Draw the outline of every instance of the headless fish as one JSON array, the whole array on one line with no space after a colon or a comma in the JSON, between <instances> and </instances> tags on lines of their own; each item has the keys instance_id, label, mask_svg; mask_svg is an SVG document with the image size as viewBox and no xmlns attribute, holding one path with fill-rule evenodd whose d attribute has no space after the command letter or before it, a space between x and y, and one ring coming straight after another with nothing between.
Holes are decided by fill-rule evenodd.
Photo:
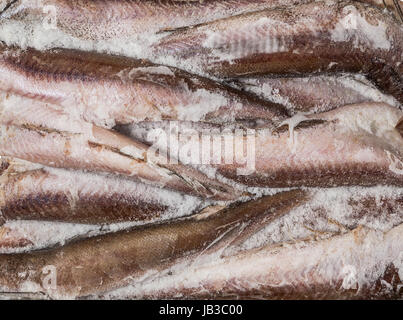
<instances>
[{"instance_id":1,"label":"headless fish","mask_svg":"<svg viewBox=\"0 0 403 320\"><path fill-rule=\"evenodd\" d=\"M101 126L110 128L117 124L124 124L147 120L161 120L165 119L191 121L205 121L221 123L238 119L265 119L271 121L285 118L287 113L283 106L259 99L255 96L189 73L170 67L153 64L143 60L136 60L116 56L63 49L40 51L29 48L25 50L0 45L0 89L9 92L63 106L67 113L79 115L85 120Z\"/></svg>"},{"instance_id":2,"label":"headless fish","mask_svg":"<svg viewBox=\"0 0 403 320\"><path fill-rule=\"evenodd\" d=\"M185 30L181 29L166 36L154 45L154 50L157 55L165 54L171 56L184 66L188 63L195 65L203 72L221 78L249 77L264 74L293 76L320 73L346 72L367 74L368 79L387 93L393 95L401 104L403 100L402 62L403 40L403 28L397 21L377 8L357 2L345 1L326 1L298 5L291 7L270 9L241 15L204 24Z\"/></svg>"},{"instance_id":3,"label":"headless fish","mask_svg":"<svg viewBox=\"0 0 403 320\"><path fill-rule=\"evenodd\" d=\"M45 292L54 297L77 297L100 293L126 284L135 279L140 279L179 260L190 261L203 252L213 252L224 245L230 243L243 234L253 232L263 224L267 223L286 213L293 208L302 204L308 199L305 192L300 190L294 190L263 197L249 202L233 205L221 210L205 211L187 218L175 220L167 223L144 226L90 238L70 243L62 247L26 253L0 255L0 285L3 290L19 292L29 287L31 292ZM48 288L45 278L48 271L44 275L43 270L55 270L56 286Z\"/></svg>"},{"instance_id":4,"label":"headless fish","mask_svg":"<svg viewBox=\"0 0 403 320\"><path fill-rule=\"evenodd\" d=\"M57 24L57 28L76 38L91 40L103 40L121 38L135 39L139 37L172 29L194 25L230 16L282 5L292 5L302 2L309 2L305 0L243 0L239 1L229 0L207 0L203 1L159 0L115 1L109 0L105 1L47 0L44 5L53 8ZM5 0L0 17L17 21L25 21L41 23L49 16L49 12L44 11L42 1L22 0Z\"/></svg>"},{"instance_id":5,"label":"headless fish","mask_svg":"<svg viewBox=\"0 0 403 320\"><path fill-rule=\"evenodd\" d=\"M107 297L132 298L144 299L149 298L201 298L274 299L369 299L402 298L402 279L403 225L399 225L384 233L367 228L361 227L342 235L319 241L300 242L291 245L277 246L269 246L255 250L249 250L236 255L189 267L175 274L147 280L127 291L118 292L118 296L113 293Z\"/></svg>"},{"instance_id":6,"label":"headless fish","mask_svg":"<svg viewBox=\"0 0 403 320\"><path fill-rule=\"evenodd\" d=\"M403 23L403 5L402 1L398 0L360 0L360 2L365 2L383 9L387 10L394 15L394 16L398 21Z\"/></svg>"},{"instance_id":7,"label":"headless fish","mask_svg":"<svg viewBox=\"0 0 403 320\"><path fill-rule=\"evenodd\" d=\"M205 146L203 152L195 153L196 161L190 159L192 165L202 171L206 170L220 181L231 180L252 187L259 187L336 186L389 184L402 186L403 154L402 111L383 103L365 103L341 107L328 112L310 115L297 114L275 130L261 128L248 133L243 130L240 134L233 130L221 129L205 131L202 127L183 130L178 140L179 150L198 150L200 145ZM158 146L158 141L148 140L149 124L145 124L145 128L130 126L120 129L128 135ZM209 161L203 162L207 153ZM161 150L166 146L161 145Z\"/></svg>"},{"instance_id":8,"label":"headless fish","mask_svg":"<svg viewBox=\"0 0 403 320\"><path fill-rule=\"evenodd\" d=\"M243 241L239 241L224 251L223 255L228 256L240 251L258 248L269 245L277 245L283 243L295 243L299 241L322 240L338 234L342 234L353 230L361 226L383 232L387 232L392 228L403 223L403 187L379 186L370 187L359 187L315 188L307 190L310 200L303 205L267 225L261 230Z\"/></svg>"},{"instance_id":9,"label":"headless fish","mask_svg":"<svg viewBox=\"0 0 403 320\"><path fill-rule=\"evenodd\" d=\"M169 191L135 182L131 180L109 175L101 175L88 172L49 168L49 167L32 168L31 164L15 159L9 159L2 157L2 164L3 170L0 177L0 205L1 217L3 221L23 220L34 220L97 224L127 221L146 222L168 218L177 213L179 204L188 210L184 214L188 215L202 203L199 199L182 195Z\"/></svg>"},{"instance_id":10,"label":"headless fish","mask_svg":"<svg viewBox=\"0 0 403 320\"><path fill-rule=\"evenodd\" d=\"M328 111L345 105L362 103L367 102L385 102L392 106L402 109L402 105L392 96L384 94L363 77L356 75L340 75L336 76L326 75L314 75L307 77L292 77L284 78L256 77L252 78L238 79L232 83L236 87L242 90L253 93L266 100L275 102L284 105L292 115L299 112L310 113L316 113Z\"/></svg>"}]
</instances>

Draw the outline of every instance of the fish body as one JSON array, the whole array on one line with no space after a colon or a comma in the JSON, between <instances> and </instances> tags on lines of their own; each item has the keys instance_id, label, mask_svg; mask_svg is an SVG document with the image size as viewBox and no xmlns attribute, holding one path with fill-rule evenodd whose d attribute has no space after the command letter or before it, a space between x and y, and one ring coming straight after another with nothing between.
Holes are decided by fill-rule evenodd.
<instances>
[{"instance_id":1,"label":"fish body","mask_svg":"<svg viewBox=\"0 0 403 320\"><path fill-rule=\"evenodd\" d=\"M179 64L196 66L202 72L221 78L250 77L263 74L295 76L307 74L340 72L363 73L380 88L393 96L402 104L403 87L402 74L403 30L401 24L377 8L359 2L343 1L327 1L297 5L292 7L268 9L219 20L171 33L154 44L155 55L165 54L171 56Z\"/></svg>"},{"instance_id":2,"label":"fish body","mask_svg":"<svg viewBox=\"0 0 403 320\"><path fill-rule=\"evenodd\" d=\"M57 20L57 28L76 38L91 40L104 40L114 38L128 38L134 39L145 34L152 34L172 29L194 25L230 16L282 5L293 5L303 0L244 0L240 1L228 0L183 1L167 0L159 1L155 0L121 1L93 1L45 0L47 2L27 0L11 1L5 0L12 4L4 8L1 17L9 19L42 22L48 20L49 14L53 14ZM44 4L48 7L48 11L44 9Z\"/></svg>"},{"instance_id":3,"label":"fish body","mask_svg":"<svg viewBox=\"0 0 403 320\"><path fill-rule=\"evenodd\" d=\"M99 293L118 287L133 280L147 276L147 271L152 273L176 261L197 256L204 251L209 251L223 243L229 243L248 230L253 230L264 221L267 223L306 201L307 197L304 191L294 190L224 208L217 212L203 213L167 223L143 226L73 242L61 247L46 250L15 254L0 254L0 286L6 290L23 291L29 285L32 292L46 290L52 297L77 297ZM56 271L57 283L55 288L46 288L43 282L44 278L43 269L49 267Z\"/></svg>"},{"instance_id":4,"label":"fish body","mask_svg":"<svg viewBox=\"0 0 403 320\"><path fill-rule=\"evenodd\" d=\"M241 166L236 163L231 166L217 166L217 171L224 176L248 185L271 186L275 187L304 186L329 186L391 184L402 186L402 174L403 164L402 159L403 141L401 133L396 127L402 115L401 111L381 103L370 103L347 106L316 115L308 116L305 129L303 121L294 123L288 122L288 130L277 134L263 131L257 133L256 140L256 170L249 175L238 175L236 169ZM299 119L298 115L293 119ZM300 123L300 129L296 123Z\"/></svg>"},{"instance_id":5,"label":"fish body","mask_svg":"<svg viewBox=\"0 0 403 320\"><path fill-rule=\"evenodd\" d=\"M168 0L158 1L154 0L122 1L117 2L111 1L90 1L46 0L45 2L28 0L1 0L0 5L0 18L41 23L48 23L55 19L56 27L66 33L76 38L91 40L103 40L117 38L135 38L150 34L166 32L174 29L193 26L224 18L276 7L287 7L312 2L311 0L254 0L250 1L218 0L192 0L188 1ZM397 19L401 19L402 5L393 0L362 0L358 2L368 3L383 9L385 8L393 13Z\"/></svg>"},{"instance_id":6,"label":"fish body","mask_svg":"<svg viewBox=\"0 0 403 320\"><path fill-rule=\"evenodd\" d=\"M204 197L217 196L217 199L230 199L238 194L234 189L207 177L196 170L183 165L177 162L173 165L159 158L160 164L155 163L152 153L148 153L150 146L115 132L84 121L79 116L71 117L68 113L51 104L26 98L15 97L9 102L6 96L0 108L0 122L2 126L0 154L57 168L79 169L100 172L107 172L130 177L138 181L161 187L165 186L171 189ZM226 195L226 189L232 191Z\"/></svg>"}]
</instances>

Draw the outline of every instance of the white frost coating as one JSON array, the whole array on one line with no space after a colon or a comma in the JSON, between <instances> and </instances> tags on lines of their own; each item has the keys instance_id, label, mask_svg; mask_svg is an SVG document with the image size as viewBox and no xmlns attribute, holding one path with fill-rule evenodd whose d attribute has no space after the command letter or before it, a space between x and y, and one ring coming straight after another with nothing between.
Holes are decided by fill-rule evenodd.
<instances>
[{"instance_id":1,"label":"white frost coating","mask_svg":"<svg viewBox=\"0 0 403 320\"><path fill-rule=\"evenodd\" d=\"M10 221L5 223L4 227L9 229L12 234L31 241L34 244L21 248L1 248L0 253L15 253L35 249L39 249L53 246L57 244L63 245L67 241L79 236L92 236L100 233L103 228L101 226L81 224L74 224L54 222L36 221L30 221L21 220L17 221Z\"/></svg>"},{"instance_id":2,"label":"white frost coating","mask_svg":"<svg viewBox=\"0 0 403 320\"><path fill-rule=\"evenodd\" d=\"M403 161L402 161L388 151L385 151L387 155L390 162L389 169L391 171L398 175L403 175Z\"/></svg>"},{"instance_id":3,"label":"white frost coating","mask_svg":"<svg viewBox=\"0 0 403 320\"><path fill-rule=\"evenodd\" d=\"M353 40L354 45L358 48L363 41L367 41L376 49L390 50L391 44L388 38L386 24L382 22L378 22L378 25L373 25L368 22L364 16L363 18L354 5L350 5L343 8L343 13L347 15L339 20L331 34L331 38L333 41L340 42L349 41Z\"/></svg>"},{"instance_id":4,"label":"white frost coating","mask_svg":"<svg viewBox=\"0 0 403 320\"><path fill-rule=\"evenodd\" d=\"M318 242L310 243L302 243L281 247L267 247L256 252L247 252L236 256L220 259L213 259L209 262L190 266L184 269L180 269L171 276L154 277L139 284L116 290L105 296L109 298L127 298L131 297L140 298L145 295L161 294L175 292L179 298L183 289L193 289L200 293L209 293L208 287L218 289L228 281L233 285L238 285L240 289L245 288L249 290L258 289L264 284L279 287L298 284L315 283L328 285L345 279L347 268L355 271L352 285L359 289L374 283L383 276L389 264L394 263L400 274L403 266L399 252L403 251L403 224L394 228L385 234L381 232L363 228L359 228L346 234Z\"/></svg>"},{"instance_id":5,"label":"white frost coating","mask_svg":"<svg viewBox=\"0 0 403 320\"><path fill-rule=\"evenodd\" d=\"M170 56L160 55L156 56L152 54L152 50L151 46L156 43L166 35L164 33L158 34L152 33L145 35L140 38L136 36L130 37L113 38L106 40L85 40L77 38L58 29L45 29L42 24L36 21L27 22L4 20L0 22L0 40L5 42L8 45L15 45L24 48L31 47L40 50L44 50L52 48L66 48L86 51L121 55L132 58L149 60L155 63L174 67L179 65L184 69L196 74L203 74L202 68L191 59L187 61ZM167 73L168 70L159 69L154 71Z\"/></svg>"},{"instance_id":6,"label":"white frost coating","mask_svg":"<svg viewBox=\"0 0 403 320\"><path fill-rule=\"evenodd\" d=\"M287 95L282 95L279 90L272 82L277 82L277 79L268 78L266 82L264 79L250 78L245 79L237 79L241 84L231 84L235 87L239 89L245 89L263 98L276 103L281 104L287 108L292 113L296 106L292 103Z\"/></svg>"},{"instance_id":7,"label":"white frost coating","mask_svg":"<svg viewBox=\"0 0 403 320\"><path fill-rule=\"evenodd\" d=\"M4 41L7 45L17 45L23 48L30 47L40 50L59 47L77 49L85 51L90 51L103 52L124 55L129 57L148 58L150 51L149 46L164 35L151 34L143 39L131 38L120 38L94 41L90 40L84 40L76 38L66 33L59 29L45 29L42 23L36 22L31 23L16 21L2 21L0 25L0 40Z\"/></svg>"},{"instance_id":8,"label":"white frost coating","mask_svg":"<svg viewBox=\"0 0 403 320\"><path fill-rule=\"evenodd\" d=\"M123 82L135 79L139 79L142 76L147 79L147 75L158 75L175 76L175 74L172 70L172 69L166 66L158 65L154 66L139 67L131 68L126 68L120 71L116 74Z\"/></svg>"},{"instance_id":9,"label":"white frost coating","mask_svg":"<svg viewBox=\"0 0 403 320\"><path fill-rule=\"evenodd\" d=\"M222 95L222 94L210 92L204 89L198 89L192 93L192 105L177 105L178 119L186 121L199 121L203 119L208 113L216 111L221 107L229 104L229 100Z\"/></svg>"}]
</instances>

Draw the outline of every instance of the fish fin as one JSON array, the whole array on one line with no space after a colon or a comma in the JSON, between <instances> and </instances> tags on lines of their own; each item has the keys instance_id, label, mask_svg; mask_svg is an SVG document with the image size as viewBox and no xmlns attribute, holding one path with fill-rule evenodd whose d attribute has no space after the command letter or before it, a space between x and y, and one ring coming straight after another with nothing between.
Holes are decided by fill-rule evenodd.
<instances>
[{"instance_id":1,"label":"fish fin","mask_svg":"<svg viewBox=\"0 0 403 320\"><path fill-rule=\"evenodd\" d=\"M395 127L402 137L403 139L403 116L398 122L396 126L397 127Z\"/></svg>"}]
</instances>

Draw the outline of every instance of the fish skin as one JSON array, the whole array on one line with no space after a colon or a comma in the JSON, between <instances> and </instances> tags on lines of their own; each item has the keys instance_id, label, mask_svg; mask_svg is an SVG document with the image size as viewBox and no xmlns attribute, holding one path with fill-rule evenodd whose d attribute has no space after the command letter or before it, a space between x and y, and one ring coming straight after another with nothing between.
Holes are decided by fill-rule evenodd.
<instances>
[{"instance_id":1,"label":"fish skin","mask_svg":"<svg viewBox=\"0 0 403 320\"><path fill-rule=\"evenodd\" d=\"M136 60L123 57L65 49L57 49L40 51L30 48L24 49L0 45L0 87L3 91L10 92L63 106L66 112L79 115L86 121L110 128L117 124L122 124L145 120L157 120L164 119L217 122L221 123L237 119L254 119L261 118L272 121L285 118L288 114L283 106L259 99L255 96L199 76L193 75L175 68L153 64L144 60Z\"/></svg>"},{"instance_id":2,"label":"fish skin","mask_svg":"<svg viewBox=\"0 0 403 320\"><path fill-rule=\"evenodd\" d=\"M402 268L401 252L403 252L403 224L384 233L361 227L346 234L319 241L295 244L282 247L270 246L256 250L250 250L236 255L182 270L177 274L160 278L149 282L145 281L136 287L133 294L129 294L127 298L147 299L192 298L269 299L401 299L403 295L401 274Z\"/></svg>"},{"instance_id":3,"label":"fish skin","mask_svg":"<svg viewBox=\"0 0 403 320\"><path fill-rule=\"evenodd\" d=\"M355 75L341 74L343 75L313 75L306 77L300 77L272 78L262 76L235 80L230 84L239 89L256 94L263 99L284 104L291 114L299 112L315 113L328 111L345 105L369 102L385 102L402 110L403 106L397 100L390 96L384 94L363 77L358 77Z\"/></svg>"},{"instance_id":4,"label":"fish skin","mask_svg":"<svg viewBox=\"0 0 403 320\"><path fill-rule=\"evenodd\" d=\"M47 0L46 5L56 7L57 28L74 37L89 40L102 40L118 38L133 38L147 34L162 32L166 30L194 25L234 15L282 5L292 5L302 2L309 2L305 0L212 0L194 1L150 0L128 1L114 1L110 0L100 1L56 0ZM36 21L42 22L47 16L43 11L43 6L39 1L17 0L10 6L2 11L0 18L6 19ZM1 1L10 2L9 0Z\"/></svg>"},{"instance_id":5,"label":"fish skin","mask_svg":"<svg viewBox=\"0 0 403 320\"><path fill-rule=\"evenodd\" d=\"M244 203L234 205L212 214L200 214L166 223L139 227L70 243L62 247L26 253L0 255L0 285L4 290L22 291L27 282L42 292L42 268L49 265L55 266L57 273L57 283L56 290L47 292L54 297L79 297L103 292L123 285L134 279L144 277L148 271L155 271L171 264L174 260L183 259L190 262L192 257L199 255L201 251L212 250L217 240L226 241L234 239L243 232L245 225L260 225L262 217L266 219L266 223L286 213L293 208L307 201L306 193L301 190L291 190ZM270 218L264 217L270 212Z\"/></svg>"},{"instance_id":6,"label":"fish skin","mask_svg":"<svg viewBox=\"0 0 403 320\"><path fill-rule=\"evenodd\" d=\"M403 190L402 194L394 199L389 199L386 197L379 200L372 196L368 196L364 198L359 200L355 199L350 199L349 204L353 208L354 214L352 219L356 218L357 219L362 219L367 216L373 215L375 213L377 214L385 212L387 213L398 212L403 213Z\"/></svg>"},{"instance_id":7,"label":"fish skin","mask_svg":"<svg viewBox=\"0 0 403 320\"><path fill-rule=\"evenodd\" d=\"M390 184L403 187L403 177L402 173L403 165L403 139L395 127L402 115L401 111L382 103L368 103L347 106L324 113L309 116L305 126L303 121L293 129L295 131L290 130L276 134L270 133L257 134L256 141L256 169L254 173L244 176L236 174L236 164L225 166L217 166L219 173L226 177L247 185L256 186L286 187L293 186L334 186ZM384 120L379 116L382 112L385 116Z\"/></svg>"},{"instance_id":8,"label":"fish skin","mask_svg":"<svg viewBox=\"0 0 403 320\"><path fill-rule=\"evenodd\" d=\"M233 152L232 164L227 163L223 157L227 148L225 140L226 129L222 128L216 131L207 132L210 136L210 150L214 150L212 144L217 138L221 143L221 161L217 164L200 165L201 160L191 165L203 172L205 166L210 171L215 168L215 178L220 181L222 177L250 187L326 187L360 185L365 186L381 184L403 185L403 154L403 142L398 123L402 116L402 111L383 103L365 103L341 107L324 113L302 116L298 115L285 121L283 125L274 130L262 127L251 134L254 139L254 153L255 165L250 174L238 175L238 169L246 167L241 161L247 154L247 144L253 142L243 130L243 135L230 134L235 146L241 146ZM144 134L152 124L146 124L145 129L136 125L119 129L129 136L152 144ZM193 125L193 132L184 134L186 139L179 139L179 149L196 142L193 148L198 147L203 126L199 130ZM199 139L188 139L193 136Z\"/></svg>"},{"instance_id":9,"label":"fish skin","mask_svg":"<svg viewBox=\"0 0 403 320\"><path fill-rule=\"evenodd\" d=\"M1 159L8 164L8 169L2 172L0 179L0 206L1 216L4 221L21 220L35 220L97 224L130 221L144 222L163 219L164 214L175 211L175 207L181 202L186 202L186 197L153 187L137 183L128 179L114 177L110 175L100 175L79 171L59 170L45 167L38 169L30 170L29 164L26 171L21 171L24 164L16 159ZM193 202L200 204L200 200L194 198ZM168 200L168 196L174 199Z\"/></svg>"},{"instance_id":10,"label":"fish skin","mask_svg":"<svg viewBox=\"0 0 403 320\"><path fill-rule=\"evenodd\" d=\"M152 46L156 55L164 54L174 58L181 65L192 64L207 74L220 78L229 78L248 77L265 74L294 76L303 74L340 72L363 73L380 88L403 103L403 66L402 62L403 40L403 27L394 19L377 8L363 3L347 1L327 1L297 5L292 7L269 9L219 20L185 30L181 29L168 35Z\"/></svg>"},{"instance_id":11,"label":"fish skin","mask_svg":"<svg viewBox=\"0 0 403 320\"><path fill-rule=\"evenodd\" d=\"M23 248L28 246L33 245L33 242L26 238L22 235L15 232L11 229L7 227L1 225L0 230L0 249L8 249Z\"/></svg>"}]
</instances>

